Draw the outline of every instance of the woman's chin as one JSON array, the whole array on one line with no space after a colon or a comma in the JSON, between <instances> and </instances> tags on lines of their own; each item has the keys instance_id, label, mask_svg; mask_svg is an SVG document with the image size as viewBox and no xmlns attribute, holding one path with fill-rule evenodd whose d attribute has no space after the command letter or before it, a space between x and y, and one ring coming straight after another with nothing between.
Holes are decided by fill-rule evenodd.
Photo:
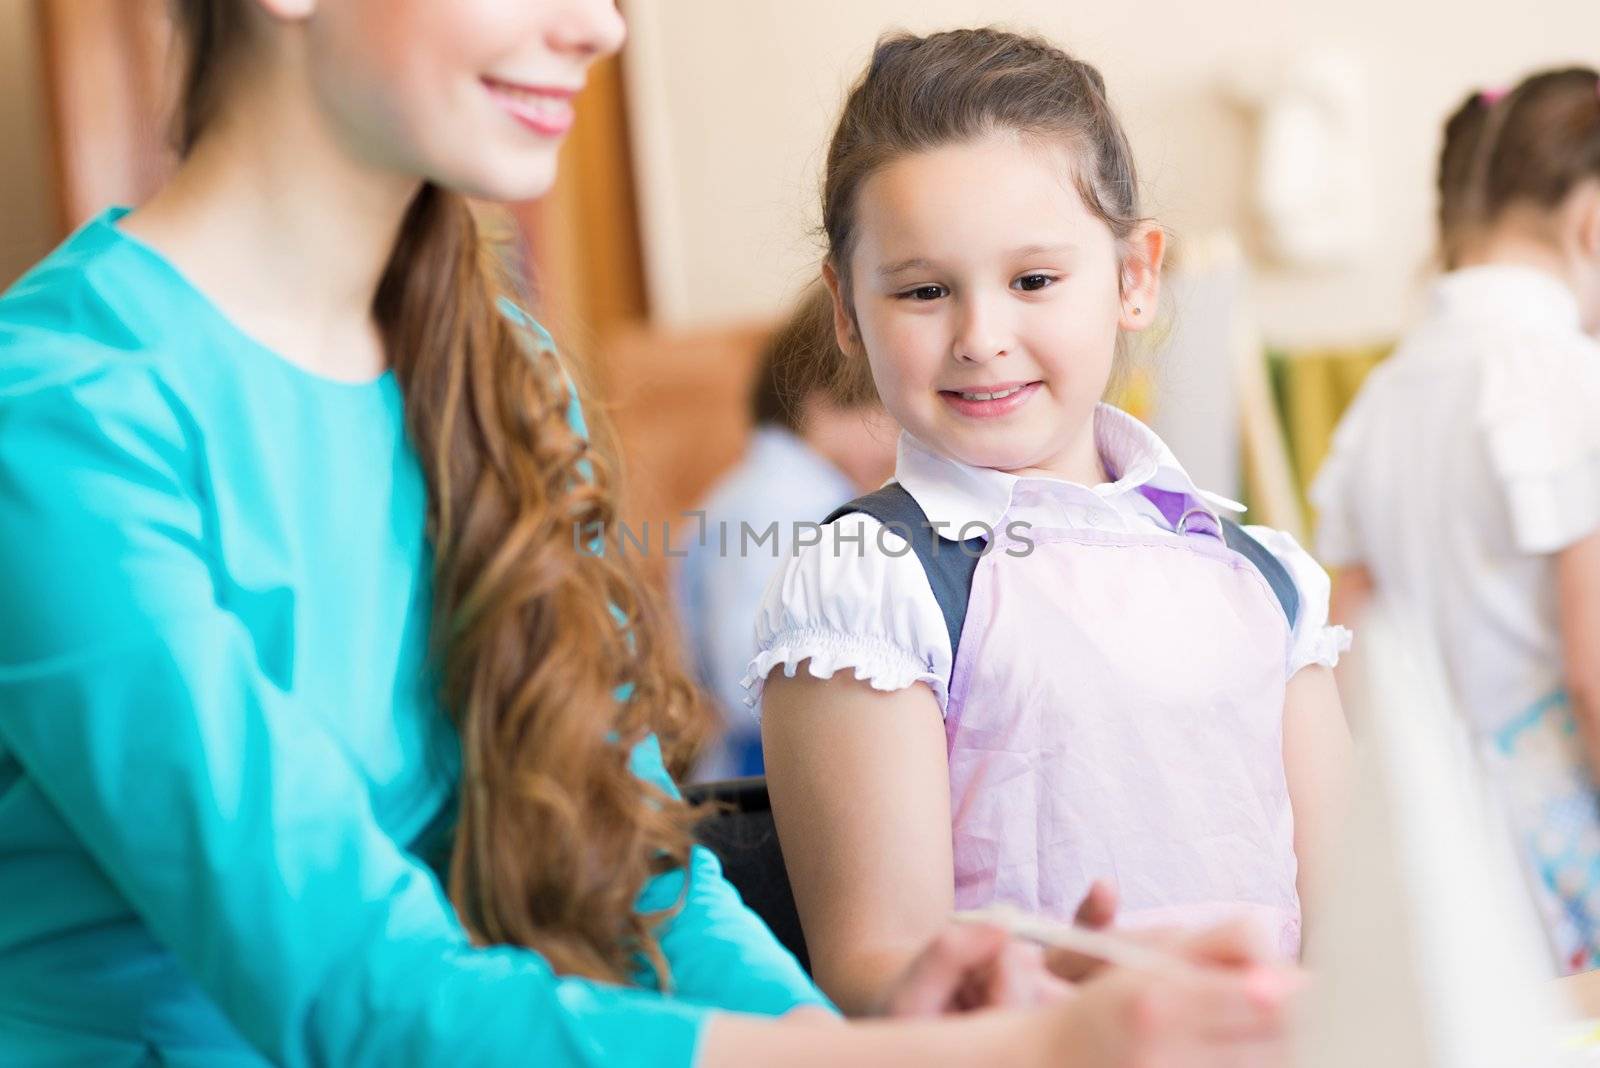
<instances>
[{"instance_id":1,"label":"woman's chin","mask_svg":"<svg viewBox=\"0 0 1600 1068\"><path fill-rule=\"evenodd\" d=\"M434 183L472 199L496 203L516 203L539 199L550 191L555 182L558 157L555 149L537 153L518 153L516 159L473 168L469 171L454 173L442 173L433 177Z\"/></svg>"}]
</instances>

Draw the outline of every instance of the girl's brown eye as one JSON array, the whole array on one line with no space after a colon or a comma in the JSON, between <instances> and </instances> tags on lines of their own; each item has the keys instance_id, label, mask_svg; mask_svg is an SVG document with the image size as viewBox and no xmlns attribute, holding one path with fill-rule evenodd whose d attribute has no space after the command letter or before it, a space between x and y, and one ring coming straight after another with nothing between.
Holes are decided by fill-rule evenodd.
<instances>
[{"instance_id":1,"label":"girl's brown eye","mask_svg":"<svg viewBox=\"0 0 1600 1068\"><path fill-rule=\"evenodd\" d=\"M1054 282L1053 277L1043 274L1029 274L1021 277L1017 283L1022 290L1031 292L1045 288Z\"/></svg>"}]
</instances>

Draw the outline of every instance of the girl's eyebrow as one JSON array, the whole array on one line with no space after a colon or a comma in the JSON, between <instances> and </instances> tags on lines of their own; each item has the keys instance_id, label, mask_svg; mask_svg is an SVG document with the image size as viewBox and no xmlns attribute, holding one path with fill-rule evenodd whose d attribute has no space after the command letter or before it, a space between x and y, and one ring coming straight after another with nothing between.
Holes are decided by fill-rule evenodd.
<instances>
[{"instance_id":1,"label":"girl's eyebrow","mask_svg":"<svg viewBox=\"0 0 1600 1068\"><path fill-rule=\"evenodd\" d=\"M1046 245L1034 244L1020 247L1011 251L1008 255L1014 258L1024 258L1039 255L1066 254L1076 252L1077 245L1063 243Z\"/></svg>"},{"instance_id":2,"label":"girl's eyebrow","mask_svg":"<svg viewBox=\"0 0 1600 1068\"><path fill-rule=\"evenodd\" d=\"M1063 255L1075 253L1078 246L1068 243L1058 244L1031 244L1014 249L1007 253L1007 258L1025 258L1043 255ZM877 268L878 277L889 278L910 270L931 270L935 265L926 257L915 257L893 262Z\"/></svg>"},{"instance_id":3,"label":"girl's eyebrow","mask_svg":"<svg viewBox=\"0 0 1600 1068\"><path fill-rule=\"evenodd\" d=\"M876 273L881 277L887 278L912 269L924 270L932 268L932 263L927 258L915 257L909 259L901 260L879 267Z\"/></svg>"}]
</instances>

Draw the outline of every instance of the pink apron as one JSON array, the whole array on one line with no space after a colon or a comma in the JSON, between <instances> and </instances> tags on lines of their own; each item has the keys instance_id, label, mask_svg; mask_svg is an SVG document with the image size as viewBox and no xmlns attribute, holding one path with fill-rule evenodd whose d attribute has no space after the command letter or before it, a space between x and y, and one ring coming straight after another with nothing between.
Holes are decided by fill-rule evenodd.
<instances>
[{"instance_id":1,"label":"pink apron","mask_svg":"<svg viewBox=\"0 0 1600 1068\"><path fill-rule=\"evenodd\" d=\"M1107 879L1118 887L1123 924L1190 927L1246 915L1267 928L1287 955L1298 953L1300 928L1292 820L1281 750L1289 624L1264 578L1246 559L1225 546L1209 516L1199 516L1183 537L1035 525L1017 540L999 522L993 547L978 564L951 681L946 722L952 799L956 904L962 909L1002 903L1069 919L1093 879ZM1026 482L1018 484L1011 509L1033 517L1050 512L1051 503Z\"/></svg>"}]
</instances>

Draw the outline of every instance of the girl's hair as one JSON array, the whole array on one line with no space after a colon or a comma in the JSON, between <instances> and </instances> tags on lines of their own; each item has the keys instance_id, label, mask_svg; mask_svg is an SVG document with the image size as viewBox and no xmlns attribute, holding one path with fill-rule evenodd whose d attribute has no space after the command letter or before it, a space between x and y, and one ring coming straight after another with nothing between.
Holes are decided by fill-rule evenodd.
<instances>
[{"instance_id":1,"label":"girl's hair","mask_svg":"<svg viewBox=\"0 0 1600 1068\"><path fill-rule=\"evenodd\" d=\"M568 422L569 384L553 353L512 325L498 304L502 288L468 205L455 194L425 183L411 204L371 307L405 397L406 425L425 472L429 493L427 519L434 560L433 644L440 663L442 699L459 728L464 772L447 889L464 925L476 942L533 946L560 972L629 983L645 964L669 981L655 929L666 914L638 915L635 902L651 875L688 864L693 813L683 802L642 781L629 769L630 750L652 731L663 740L676 767L705 719L665 637L660 610L615 544L615 513L606 466ZM187 154L225 104L224 80L250 35L246 6L238 0L174 0L187 51L178 139ZM603 530L613 550L603 556L587 538Z\"/></svg>"},{"instance_id":2,"label":"girl's hair","mask_svg":"<svg viewBox=\"0 0 1600 1068\"><path fill-rule=\"evenodd\" d=\"M1100 72L1040 38L989 28L953 30L920 37L902 32L879 40L866 71L849 93L827 154L821 212L828 258L839 278L841 292L849 308L850 262L857 234L857 204L861 187L874 172L900 158L947 145L973 141L995 131L1010 131L1043 144L1066 145L1076 159L1070 176L1088 209L1109 227L1120 247L1141 224L1134 159L1127 137L1112 110ZM871 393L870 377L861 360L844 361L836 389L847 398Z\"/></svg>"},{"instance_id":3,"label":"girl's hair","mask_svg":"<svg viewBox=\"0 0 1600 1068\"><path fill-rule=\"evenodd\" d=\"M1467 245L1476 234L1473 179L1480 142L1491 108L1492 94L1473 91L1446 120L1438 164L1437 179L1440 256L1444 269L1453 270L1458 266Z\"/></svg>"},{"instance_id":4,"label":"girl's hair","mask_svg":"<svg viewBox=\"0 0 1600 1068\"><path fill-rule=\"evenodd\" d=\"M1583 179L1600 178L1600 76L1592 68L1570 68L1534 73L1489 106L1473 160L1472 205L1476 224L1491 225L1510 207L1521 204L1543 209L1555 208Z\"/></svg>"}]
</instances>

